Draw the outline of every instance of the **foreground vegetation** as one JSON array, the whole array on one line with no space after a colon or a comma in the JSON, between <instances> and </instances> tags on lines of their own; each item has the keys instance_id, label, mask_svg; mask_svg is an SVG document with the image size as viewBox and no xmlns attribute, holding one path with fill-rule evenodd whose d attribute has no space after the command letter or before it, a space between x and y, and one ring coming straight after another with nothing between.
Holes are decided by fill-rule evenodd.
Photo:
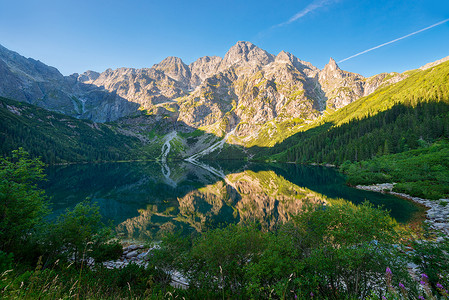
<instances>
[{"instance_id":1,"label":"foreground vegetation","mask_svg":"<svg viewBox=\"0 0 449 300\"><path fill-rule=\"evenodd\" d=\"M383 210L378 209L367 203L357 206L341 200L326 206L305 205L303 211L289 222L270 231L265 231L257 224L227 225L200 235L186 236L171 233L164 237L159 249L153 251L148 266L142 267L131 264L124 268L108 270L101 265L103 261L117 258L122 252L121 245L114 239L110 228L101 223L97 206L82 202L52 223L43 218L48 211L44 193L36 187L35 182L42 179L42 163L19 148L10 158L0 159L0 293L2 298L33 298L53 299L57 298L114 299L206 298L301 299L315 298L324 299L396 299L425 297L448 296L445 287L449 287L449 239L445 238L435 241L436 236L426 231L416 235L402 228ZM190 281L190 287L185 290L170 287L170 274L179 271ZM405 269L411 260L417 265L419 273L426 274L421 285ZM407 252L405 246L414 251Z\"/></svg>"}]
</instances>

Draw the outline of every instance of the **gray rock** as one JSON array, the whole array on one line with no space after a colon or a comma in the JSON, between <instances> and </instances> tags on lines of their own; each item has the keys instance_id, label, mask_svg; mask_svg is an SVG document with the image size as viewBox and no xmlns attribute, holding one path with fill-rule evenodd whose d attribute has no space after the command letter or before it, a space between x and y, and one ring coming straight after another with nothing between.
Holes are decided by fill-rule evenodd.
<instances>
[{"instance_id":1,"label":"gray rock","mask_svg":"<svg viewBox=\"0 0 449 300\"><path fill-rule=\"evenodd\" d=\"M132 251L140 248L138 247L140 246L136 245L132 244L134 245L130 245L125 249L128 251Z\"/></svg>"},{"instance_id":2,"label":"gray rock","mask_svg":"<svg viewBox=\"0 0 449 300\"><path fill-rule=\"evenodd\" d=\"M136 251L132 251L127 254L126 257L128 259L138 256L139 252L138 254L138 251L134 250Z\"/></svg>"}]
</instances>

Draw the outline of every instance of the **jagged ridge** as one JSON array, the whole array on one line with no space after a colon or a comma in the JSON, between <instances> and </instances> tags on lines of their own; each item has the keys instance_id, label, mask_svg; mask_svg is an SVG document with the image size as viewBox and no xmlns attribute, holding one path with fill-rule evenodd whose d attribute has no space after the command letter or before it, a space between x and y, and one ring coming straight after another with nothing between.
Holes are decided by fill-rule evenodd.
<instances>
[{"instance_id":1,"label":"jagged ridge","mask_svg":"<svg viewBox=\"0 0 449 300\"><path fill-rule=\"evenodd\" d=\"M0 95L23 101L79 118L85 118L98 122L113 121L122 117L139 114L138 110L145 110L147 114L166 116L174 123L173 127L188 132L198 129L221 136L233 131L227 142L249 146L271 146L298 131L304 125L322 115L325 111L333 112L378 89L406 78L407 74L385 73L366 78L361 75L341 70L333 59L321 70L285 51L275 56L249 42L239 41L222 58L205 56L187 65L178 57L168 57L151 68L135 69L129 68L109 69L101 73L90 71L65 77L56 69L34 60L25 58L5 48L0 46Z\"/></svg>"}]
</instances>

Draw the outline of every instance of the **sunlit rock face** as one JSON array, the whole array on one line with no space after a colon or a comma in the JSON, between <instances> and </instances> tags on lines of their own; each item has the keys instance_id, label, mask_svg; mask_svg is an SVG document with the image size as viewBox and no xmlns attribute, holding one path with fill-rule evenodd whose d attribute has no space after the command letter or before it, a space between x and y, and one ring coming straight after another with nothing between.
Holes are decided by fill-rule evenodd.
<instances>
[{"instance_id":1,"label":"sunlit rock face","mask_svg":"<svg viewBox=\"0 0 449 300\"><path fill-rule=\"evenodd\" d=\"M56 69L33 59L23 57L16 53L0 46L0 95L80 118L86 118L98 122L114 121L122 117L138 114L138 110L147 110L150 114L168 116L172 122L179 122L191 128L200 128L220 136L233 130L237 143L248 144L271 126L270 136L275 135L277 128L274 124L289 126L317 118L327 108L338 109L363 96L370 94L380 87L402 80L405 76L398 74L380 74L369 78L341 70L333 59L321 70L285 51L275 56L249 42L239 41L222 58L205 56L188 65L176 57L169 57L149 68L136 69L130 68L109 69L100 73L93 71L64 76Z\"/></svg>"},{"instance_id":2,"label":"sunlit rock face","mask_svg":"<svg viewBox=\"0 0 449 300\"><path fill-rule=\"evenodd\" d=\"M398 73L383 73L367 78L366 78L361 75L341 70L333 58L330 58L329 62L319 73L318 79L326 98L326 106L333 109L339 109L364 96L371 94L379 88L385 86L398 82L407 77Z\"/></svg>"}]
</instances>

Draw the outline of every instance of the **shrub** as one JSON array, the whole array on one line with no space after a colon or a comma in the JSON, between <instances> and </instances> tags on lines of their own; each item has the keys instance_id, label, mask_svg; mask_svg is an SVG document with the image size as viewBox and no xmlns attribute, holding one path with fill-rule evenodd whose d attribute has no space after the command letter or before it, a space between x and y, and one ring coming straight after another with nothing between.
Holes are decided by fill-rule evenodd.
<instances>
[{"instance_id":1,"label":"shrub","mask_svg":"<svg viewBox=\"0 0 449 300\"><path fill-rule=\"evenodd\" d=\"M0 252L0 273L4 273L3 272L11 269L13 264L13 259L14 255L11 253L8 254L8 253L1 251Z\"/></svg>"},{"instance_id":2,"label":"shrub","mask_svg":"<svg viewBox=\"0 0 449 300\"><path fill-rule=\"evenodd\" d=\"M11 157L4 158L0 158L0 250L11 252L16 254L29 247L26 245L35 241L35 234L36 230L41 223L48 212L46 199L43 191L36 187L36 182L44 179L43 168L44 164L38 159L31 159L28 153L21 148L17 150L13 151Z\"/></svg>"},{"instance_id":3,"label":"shrub","mask_svg":"<svg viewBox=\"0 0 449 300\"><path fill-rule=\"evenodd\" d=\"M99 212L99 207L95 204L90 204L86 202L81 202L75 206L74 210L67 210L67 212L59 216L55 224L50 228L49 239L48 243L54 255L65 260L73 260L77 266L87 257L96 256L100 261L109 257L115 257L118 252L117 244L110 243L112 236L112 230L108 229L101 221L101 216Z\"/></svg>"},{"instance_id":4,"label":"shrub","mask_svg":"<svg viewBox=\"0 0 449 300\"><path fill-rule=\"evenodd\" d=\"M103 243L100 241L96 241L99 242L98 244L93 246L92 252L88 255L90 256L94 259L96 263L98 263L111 260L115 260L119 258L123 253L123 249L121 244L117 241L112 241Z\"/></svg>"}]
</instances>

